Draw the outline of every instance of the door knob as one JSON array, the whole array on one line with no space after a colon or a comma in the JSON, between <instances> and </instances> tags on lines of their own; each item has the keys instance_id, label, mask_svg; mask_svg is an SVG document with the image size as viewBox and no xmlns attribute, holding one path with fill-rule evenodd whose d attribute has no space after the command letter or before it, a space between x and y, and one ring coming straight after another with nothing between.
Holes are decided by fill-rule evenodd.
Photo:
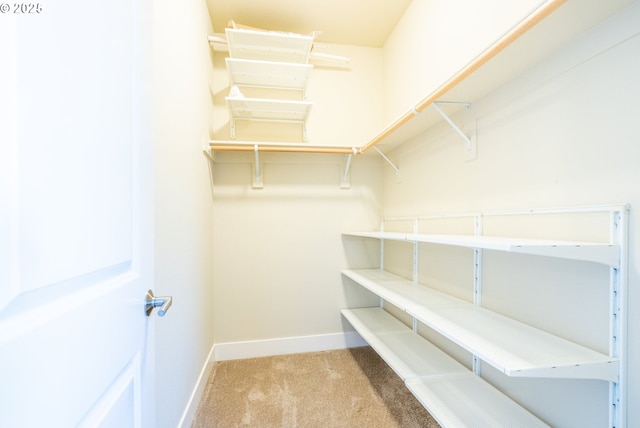
<instances>
[{"instance_id":1,"label":"door knob","mask_svg":"<svg viewBox=\"0 0 640 428\"><path fill-rule=\"evenodd\" d=\"M158 311L158 316L164 316L168 310L171 306L172 302L172 296L167 296L157 297L153 294L152 290L148 290L145 297L145 311L147 316L150 316L153 308L157 307L161 308Z\"/></svg>"}]
</instances>

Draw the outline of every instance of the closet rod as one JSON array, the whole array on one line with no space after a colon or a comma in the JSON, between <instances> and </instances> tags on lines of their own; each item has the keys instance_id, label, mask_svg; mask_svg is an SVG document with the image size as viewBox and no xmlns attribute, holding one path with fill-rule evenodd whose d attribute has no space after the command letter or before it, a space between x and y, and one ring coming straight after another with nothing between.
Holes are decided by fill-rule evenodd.
<instances>
[{"instance_id":1,"label":"closet rod","mask_svg":"<svg viewBox=\"0 0 640 428\"><path fill-rule=\"evenodd\" d=\"M305 146L303 145L265 145L252 143L252 145L228 145L210 144L211 151L235 151L254 152L256 145L258 151L265 152L313 153L326 154L345 154L352 155L362 153L358 148L339 147Z\"/></svg>"},{"instance_id":2,"label":"closet rod","mask_svg":"<svg viewBox=\"0 0 640 428\"><path fill-rule=\"evenodd\" d=\"M366 151L379 143L419 113L443 96L475 71L494 57L531 28L550 14L568 0L548 0L531 14L513 28L490 47L477 57L450 79L416 105L416 107L402 116L390 125L368 143L361 148L362 152Z\"/></svg>"}]
</instances>

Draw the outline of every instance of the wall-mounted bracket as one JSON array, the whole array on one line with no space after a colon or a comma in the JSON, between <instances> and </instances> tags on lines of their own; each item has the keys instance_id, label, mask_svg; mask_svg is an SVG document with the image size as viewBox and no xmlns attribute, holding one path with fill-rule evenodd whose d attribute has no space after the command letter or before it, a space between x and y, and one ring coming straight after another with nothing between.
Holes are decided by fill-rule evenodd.
<instances>
[{"instance_id":1,"label":"wall-mounted bracket","mask_svg":"<svg viewBox=\"0 0 640 428\"><path fill-rule=\"evenodd\" d=\"M400 173L399 169L383 152L375 146L373 148L377 151L384 160L395 170L397 175L401 174Z\"/></svg>"},{"instance_id":2,"label":"wall-mounted bracket","mask_svg":"<svg viewBox=\"0 0 640 428\"><path fill-rule=\"evenodd\" d=\"M209 144L205 142L202 149L203 153L208 159L209 161L214 162L214 155Z\"/></svg>"},{"instance_id":3,"label":"wall-mounted bracket","mask_svg":"<svg viewBox=\"0 0 640 428\"><path fill-rule=\"evenodd\" d=\"M468 102L455 102L441 101L437 101L432 104L434 108L443 118L461 137L464 141L466 146L466 150L468 153L472 152L472 141L448 116L438 105L439 104L447 103L454 104L465 104L466 111L469 111L472 105Z\"/></svg>"},{"instance_id":4,"label":"wall-mounted bracket","mask_svg":"<svg viewBox=\"0 0 640 428\"><path fill-rule=\"evenodd\" d=\"M262 171L259 154L259 147L256 143L254 146L254 162L253 169L254 175L253 173L252 187L255 189L259 189L263 188L264 184L263 182Z\"/></svg>"},{"instance_id":5,"label":"wall-mounted bracket","mask_svg":"<svg viewBox=\"0 0 640 428\"><path fill-rule=\"evenodd\" d=\"M353 155L357 154L357 149L353 147L353 154L351 154L345 155L345 160L346 158L344 169L344 173L342 174L340 187L343 189L347 189L350 188L350 171L351 163L353 156Z\"/></svg>"}]
</instances>

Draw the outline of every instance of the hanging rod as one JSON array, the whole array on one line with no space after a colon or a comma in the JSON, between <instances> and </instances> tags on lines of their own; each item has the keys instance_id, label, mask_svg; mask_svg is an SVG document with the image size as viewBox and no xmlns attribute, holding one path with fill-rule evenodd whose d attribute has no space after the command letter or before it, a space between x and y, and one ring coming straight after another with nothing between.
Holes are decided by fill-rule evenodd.
<instances>
[{"instance_id":1,"label":"hanging rod","mask_svg":"<svg viewBox=\"0 0 640 428\"><path fill-rule=\"evenodd\" d=\"M432 104L486 63L502 51L508 46L531 28L550 14L568 0L548 0L508 32L486 50L473 60L447 81L420 102L413 108L391 124L369 142L360 148L363 153L386 138L403 125Z\"/></svg>"},{"instance_id":2,"label":"hanging rod","mask_svg":"<svg viewBox=\"0 0 640 428\"><path fill-rule=\"evenodd\" d=\"M264 152L316 153L333 154L345 154L349 155L361 153L360 149L354 147L316 146L312 146L304 144L294 143L253 142L237 143L232 144L227 141L223 141L211 140L210 145L211 151L239 151L252 152L256 150Z\"/></svg>"}]
</instances>

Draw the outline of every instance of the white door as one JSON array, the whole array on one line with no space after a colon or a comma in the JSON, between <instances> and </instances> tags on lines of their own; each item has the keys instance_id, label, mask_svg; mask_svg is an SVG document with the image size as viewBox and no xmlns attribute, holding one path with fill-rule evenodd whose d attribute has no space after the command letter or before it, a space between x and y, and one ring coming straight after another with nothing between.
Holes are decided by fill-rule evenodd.
<instances>
[{"instance_id":1,"label":"white door","mask_svg":"<svg viewBox=\"0 0 640 428\"><path fill-rule=\"evenodd\" d=\"M151 331L155 316L147 318L144 313L144 294L152 284L152 218L149 107L144 74L149 71L150 8L146 0L59 0L36 3L0 2L0 428L88 426L129 427L153 426Z\"/></svg>"}]
</instances>

